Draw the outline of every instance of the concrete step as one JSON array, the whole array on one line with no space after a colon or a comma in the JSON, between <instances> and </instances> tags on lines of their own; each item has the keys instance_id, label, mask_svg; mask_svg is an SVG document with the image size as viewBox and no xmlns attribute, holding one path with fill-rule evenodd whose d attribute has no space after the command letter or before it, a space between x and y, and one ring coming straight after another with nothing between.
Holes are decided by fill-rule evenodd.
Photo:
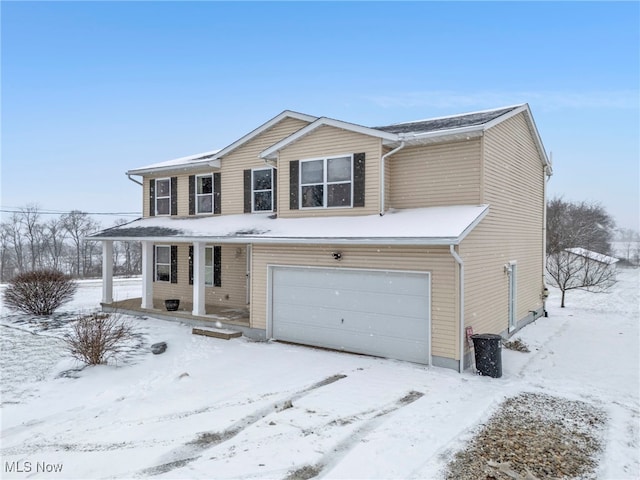
<instances>
[{"instance_id":1,"label":"concrete step","mask_svg":"<svg viewBox=\"0 0 640 480\"><path fill-rule=\"evenodd\" d=\"M242 336L242 332L233 330L224 329L216 328L194 327L192 330L192 334L200 335L223 339L228 340L232 338L236 338Z\"/></svg>"}]
</instances>

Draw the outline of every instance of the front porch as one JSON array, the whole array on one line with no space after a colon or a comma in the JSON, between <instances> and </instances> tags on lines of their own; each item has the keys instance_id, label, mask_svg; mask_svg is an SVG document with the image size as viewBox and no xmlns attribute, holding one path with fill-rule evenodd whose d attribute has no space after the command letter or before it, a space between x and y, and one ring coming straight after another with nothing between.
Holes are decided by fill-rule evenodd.
<instances>
[{"instance_id":1,"label":"front porch","mask_svg":"<svg viewBox=\"0 0 640 480\"><path fill-rule=\"evenodd\" d=\"M248 308L232 308L215 305L206 305L204 315L194 315L191 310L181 306L178 311L167 311L164 307L163 301L154 298L153 308L142 308L142 299L140 297L127 299L120 301L114 301L107 303L101 302L102 310L106 312L116 312L136 316L148 316L159 319L184 322L191 325L204 327L225 328L241 331L246 336L258 340L264 340L266 331L251 328L249 320L250 313Z\"/></svg>"}]
</instances>

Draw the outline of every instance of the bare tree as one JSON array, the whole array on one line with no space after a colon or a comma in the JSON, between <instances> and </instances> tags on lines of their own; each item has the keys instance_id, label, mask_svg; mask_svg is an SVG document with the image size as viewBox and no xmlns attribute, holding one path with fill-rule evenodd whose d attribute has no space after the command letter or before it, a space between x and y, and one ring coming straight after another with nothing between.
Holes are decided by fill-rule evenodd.
<instances>
[{"instance_id":1,"label":"bare tree","mask_svg":"<svg viewBox=\"0 0 640 480\"><path fill-rule=\"evenodd\" d=\"M40 218L39 207L34 204L30 204L20 210L20 223L22 227L22 231L28 242L31 266L30 270L33 271L41 264L41 254L40 250L42 234L42 227L40 223Z\"/></svg>"},{"instance_id":2,"label":"bare tree","mask_svg":"<svg viewBox=\"0 0 640 480\"><path fill-rule=\"evenodd\" d=\"M56 270L60 270L65 249L65 242L67 234L63 222L61 218L52 218L44 225L45 239L45 248L48 254L49 262L51 267Z\"/></svg>"},{"instance_id":3,"label":"bare tree","mask_svg":"<svg viewBox=\"0 0 640 480\"><path fill-rule=\"evenodd\" d=\"M23 237L21 227L20 215L17 213L13 213L9 222L6 223L6 229L9 241L12 247L17 270L22 274L25 270L25 265Z\"/></svg>"},{"instance_id":4,"label":"bare tree","mask_svg":"<svg viewBox=\"0 0 640 480\"><path fill-rule=\"evenodd\" d=\"M8 278L8 270L11 265L12 261L12 253L10 249L11 245L10 240L8 224L3 222L0 226L0 282L4 283Z\"/></svg>"},{"instance_id":5,"label":"bare tree","mask_svg":"<svg viewBox=\"0 0 640 480\"><path fill-rule=\"evenodd\" d=\"M98 228L98 224L87 213L75 210L62 216L62 221L65 229L68 233L74 245L76 254L75 265L75 274L79 277L88 272L90 265L85 264L84 259L90 263L92 247L83 248L85 243L92 243L90 242L84 242L84 237Z\"/></svg>"},{"instance_id":6,"label":"bare tree","mask_svg":"<svg viewBox=\"0 0 640 480\"><path fill-rule=\"evenodd\" d=\"M614 233L615 223L613 219L600 204L585 202L567 202L560 197L549 200L547 207L547 254L559 253L567 248L580 247L603 254L611 255L611 243Z\"/></svg>"},{"instance_id":7,"label":"bare tree","mask_svg":"<svg viewBox=\"0 0 640 480\"><path fill-rule=\"evenodd\" d=\"M640 244L640 233L632 229L626 229L622 228L618 230L619 234L619 239L621 247L621 254L623 254L625 259L628 263L637 265L636 257Z\"/></svg>"},{"instance_id":8,"label":"bare tree","mask_svg":"<svg viewBox=\"0 0 640 480\"><path fill-rule=\"evenodd\" d=\"M606 291L615 283L616 273L611 257L580 249L576 249L578 253L565 250L548 255L546 268L547 272L547 277L552 285L558 287L561 291L561 307L565 308L565 296L567 291L575 289L581 289L598 292Z\"/></svg>"}]
</instances>

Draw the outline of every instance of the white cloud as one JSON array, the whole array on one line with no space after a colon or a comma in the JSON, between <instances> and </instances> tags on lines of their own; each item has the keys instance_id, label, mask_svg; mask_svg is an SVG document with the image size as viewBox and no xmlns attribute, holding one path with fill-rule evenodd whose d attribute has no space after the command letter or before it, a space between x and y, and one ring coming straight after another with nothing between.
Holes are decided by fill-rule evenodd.
<instances>
[{"instance_id":1,"label":"white cloud","mask_svg":"<svg viewBox=\"0 0 640 480\"><path fill-rule=\"evenodd\" d=\"M466 108L482 108L525 103L535 104L537 108L548 110L571 108L598 108L635 109L639 108L639 91L633 90L594 91L590 92L544 91L498 92L492 91L465 93L446 90L437 91L422 91L393 94L368 96L367 99L384 108L397 107Z\"/></svg>"}]
</instances>

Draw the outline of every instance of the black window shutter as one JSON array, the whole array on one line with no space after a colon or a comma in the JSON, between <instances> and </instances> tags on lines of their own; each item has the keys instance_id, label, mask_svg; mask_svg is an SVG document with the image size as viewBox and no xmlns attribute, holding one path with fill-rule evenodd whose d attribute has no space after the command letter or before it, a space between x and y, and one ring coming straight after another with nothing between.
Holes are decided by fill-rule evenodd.
<instances>
[{"instance_id":1,"label":"black window shutter","mask_svg":"<svg viewBox=\"0 0 640 480\"><path fill-rule=\"evenodd\" d=\"M155 179L150 179L149 182L150 186L149 195L149 215L151 216L155 216L155 186L156 182Z\"/></svg>"},{"instance_id":2,"label":"black window shutter","mask_svg":"<svg viewBox=\"0 0 640 480\"><path fill-rule=\"evenodd\" d=\"M177 215L177 177L171 177L170 181L171 187L170 199L171 203L171 215Z\"/></svg>"},{"instance_id":3,"label":"black window shutter","mask_svg":"<svg viewBox=\"0 0 640 480\"><path fill-rule=\"evenodd\" d=\"M353 207L365 207L365 153L356 153L353 155L354 161L354 174L353 197Z\"/></svg>"},{"instance_id":4,"label":"black window shutter","mask_svg":"<svg viewBox=\"0 0 640 480\"><path fill-rule=\"evenodd\" d=\"M252 213L252 198L251 200L252 190L251 186L252 178L252 173L251 169L247 169L243 171L244 183L244 213Z\"/></svg>"},{"instance_id":5,"label":"black window shutter","mask_svg":"<svg viewBox=\"0 0 640 480\"><path fill-rule=\"evenodd\" d=\"M193 245L189 245L189 285L193 285L194 268L193 259L194 249Z\"/></svg>"},{"instance_id":6,"label":"black window shutter","mask_svg":"<svg viewBox=\"0 0 640 480\"><path fill-rule=\"evenodd\" d=\"M188 179L189 189L189 199L188 201L189 215L195 215L196 211L195 206L196 197L195 199L195 175L190 175Z\"/></svg>"},{"instance_id":7,"label":"black window shutter","mask_svg":"<svg viewBox=\"0 0 640 480\"><path fill-rule=\"evenodd\" d=\"M177 245L173 245L170 247L171 251L171 264L170 271L171 269L170 278L170 282L176 284L174 283L178 283L178 278L177 272L178 270Z\"/></svg>"},{"instance_id":8,"label":"black window shutter","mask_svg":"<svg viewBox=\"0 0 640 480\"><path fill-rule=\"evenodd\" d=\"M221 287L222 283L221 278L222 274L221 257L221 246L213 246L214 276L214 287Z\"/></svg>"},{"instance_id":9,"label":"black window shutter","mask_svg":"<svg viewBox=\"0 0 640 480\"><path fill-rule=\"evenodd\" d=\"M214 203L213 212L215 214L221 214L221 176L220 172L216 172L218 173L213 173L213 205Z\"/></svg>"},{"instance_id":10,"label":"black window shutter","mask_svg":"<svg viewBox=\"0 0 640 480\"><path fill-rule=\"evenodd\" d=\"M299 161L295 160L290 162L290 202L289 208L293 210L299 209L299 169Z\"/></svg>"},{"instance_id":11,"label":"black window shutter","mask_svg":"<svg viewBox=\"0 0 640 480\"><path fill-rule=\"evenodd\" d=\"M152 255L153 269L152 282L155 282L156 280L156 247L154 244L152 249L153 251ZM156 183L154 182L156 181L152 180L153 183Z\"/></svg>"},{"instance_id":12,"label":"black window shutter","mask_svg":"<svg viewBox=\"0 0 640 480\"><path fill-rule=\"evenodd\" d=\"M274 212L277 211L277 171L274 167L274 169L272 169L272 207Z\"/></svg>"}]
</instances>

